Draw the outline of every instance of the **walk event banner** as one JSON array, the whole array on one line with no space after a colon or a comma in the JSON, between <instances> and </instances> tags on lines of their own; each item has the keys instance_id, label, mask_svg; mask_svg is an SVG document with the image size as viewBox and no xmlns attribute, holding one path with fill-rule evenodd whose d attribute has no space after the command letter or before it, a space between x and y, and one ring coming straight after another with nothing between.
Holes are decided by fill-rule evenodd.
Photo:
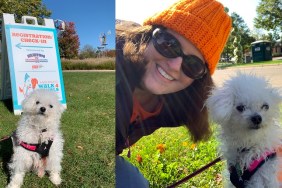
<instances>
[{"instance_id":1,"label":"walk event banner","mask_svg":"<svg viewBox=\"0 0 282 188\"><path fill-rule=\"evenodd\" d=\"M54 21L51 19L44 19L43 25L39 25L35 17L27 16L23 16L21 23L16 23L13 14L9 14L3 13L2 22L2 47L1 49L2 57L0 73L1 75L1 100L12 98L14 113L16 115L20 115L22 111L21 103L33 90L40 89L46 89L57 93L61 103L66 107L66 100L59 51L57 37L57 31L54 25Z\"/></svg>"}]
</instances>

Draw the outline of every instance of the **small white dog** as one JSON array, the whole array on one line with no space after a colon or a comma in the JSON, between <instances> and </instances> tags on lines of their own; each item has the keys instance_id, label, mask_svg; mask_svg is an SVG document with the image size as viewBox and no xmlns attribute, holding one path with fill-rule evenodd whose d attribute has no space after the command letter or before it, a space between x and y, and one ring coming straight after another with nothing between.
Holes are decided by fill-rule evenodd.
<instances>
[{"instance_id":1,"label":"small white dog","mask_svg":"<svg viewBox=\"0 0 282 188\"><path fill-rule=\"evenodd\" d=\"M280 117L279 105L281 102L281 97L276 89L272 88L264 78L245 74L239 72L236 76L225 82L222 87L214 89L211 94L206 103L208 109L212 120L220 125L219 137L221 144L220 149L223 154L224 159L226 159L230 177L229 187L238 187L261 188L278 188L279 186L277 179L278 161L275 150L281 145L281 140L282 133L279 125Z\"/></svg>"},{"instance_id":2,"label":"small white dog","mask_svg":"<svg viewBox=\"0 0 282 188\"><path fill-rule=\"evenodd\" d=\"M32 170L32 171L36 172L39 177L43 177L46 171L49 175L49 178L53 184L58 185L61 183L61 179L60 175L61 169L61 162L63 155L63 145L64 141L60 129L59 130L61 116L64 110L63 106L59 101L57 96L54 92L45 90L34 90L22 103L23 112L21 118L18 123L17 129L12 136L13 144L13 154L9 166L11 174L10 181L7 187L10 188L17 188L22 185L25 173Z\"/></svg>"}]
</instances>

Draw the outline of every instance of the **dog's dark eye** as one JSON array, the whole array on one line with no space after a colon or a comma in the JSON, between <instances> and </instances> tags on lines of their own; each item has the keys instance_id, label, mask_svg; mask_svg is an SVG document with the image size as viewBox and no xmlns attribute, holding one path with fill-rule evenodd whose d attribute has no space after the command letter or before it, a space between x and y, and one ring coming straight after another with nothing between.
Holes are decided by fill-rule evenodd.
<instances>
[{"instance_id":1,"label":"dog's dark eye","mask_svg":"<svg viewBox=\"0 0 282 188\"><path fill-rule=\"evenodd\" d=\"M244 105L240 105L235 108L240 112L246 111L245 110L245 106Z\"/></svg>"},{"instance_id":2,"label":"dog's dark eye","mask_svg":"<svg viewBox=\"0 0 282 188\"><path fill-rule=\"evenodd\" d=\"M52 107L53 109L53 105L49 105L51 109Z\"/></svg>"},{"instance_id":3,"label":"dog's dark eye","mask_svg":"<svg viewBox=\"0 0 282 188\"><path fill-rule=\"evenodd\" d=\"M39 104L41 102L37 101L36 100L36 104Z\"/></svg>"},{"instance_id":4,"label":"dog's dark eye","mask_svg":"<svg viewBox=\"0 0 282 188\"><path fill-rule=\"evenodd\" d=\"M267 104L263 104L261 107L261 109L266 110L270 109L269 108L269 105Z\"/></svg>"}]
</instances>

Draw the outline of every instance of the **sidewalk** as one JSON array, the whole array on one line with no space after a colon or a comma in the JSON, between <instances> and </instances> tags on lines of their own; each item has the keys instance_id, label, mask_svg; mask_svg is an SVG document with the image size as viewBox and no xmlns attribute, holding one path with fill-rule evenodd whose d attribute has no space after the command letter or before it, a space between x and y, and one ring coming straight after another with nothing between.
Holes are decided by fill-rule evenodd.
<instances>
[{"instance_id":1,"label":"sidewalk","mask_svg":"<svg viewBox=\"0 0 282 188\"><path fill-rule=\"evenodd\" d=\"M273 57L273 60L282 60L282 56L280 57Z\"/></svg>"},{"instance_id":2,"label":"sidewalk","mask_svg":"<svg viewBox=\"0 0 282 188\"><path fill-rule=\"evenodd\" d=\"M115 72L115 70L63 70L63 72Z\"/></svg>"}]
</instances>

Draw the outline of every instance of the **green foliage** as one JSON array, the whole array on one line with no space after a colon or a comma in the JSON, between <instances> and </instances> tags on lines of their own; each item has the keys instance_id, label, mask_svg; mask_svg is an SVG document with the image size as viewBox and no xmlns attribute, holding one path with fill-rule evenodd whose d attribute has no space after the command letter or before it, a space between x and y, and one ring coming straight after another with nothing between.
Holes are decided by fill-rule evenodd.
<instances>
[{"instance_id":1,"label":"green foliage","mask_svg":"<svg viewBox=\"0 0 282 188\"><path fill-rule=\"evenodd\" d=\"M243 56L242 47L240 43L241 41L241 37L239 33L237 28L235 26L232 32L234 36L234 39L233 44L235 48L234 49L233 54L234 52L235 62L237 64L242 64L243 62Z\"/></svg>"},{"instance_id":2,"label":"green foliage","mask_svg":"<svg viewBox=\"0 0 282 188\"><path fill-rule=\"evenodd\" d=\"M73 58L78 57L79 47L80 44L78 35L77 34L75 28L75 23L73 22L65 22L65 30L59 34L58 38L60 55L61 57L69 59Z\"/></svg>"},{"instance_id":3,"label":"green foliage","mask_svg":"<svg viewBox=\"0 0 282 188\"><path fill-rule=\"evenodd\" d=\"M183 126L178 128L162 128L153 133L152 135L144 137L133 146L131 148L131 158L126 158L127 151L123 152L123 157L135 165L150 182L150 187L157 188L166 187L182 179L218 157L217 148L218 143L214 137L208 141L195 144L189 141L190 139L187 130ZM220 180L223 162L219 162L202 173L194 177L180 187L202 187L211 188L209 187L217 188L222 187L222 181ZM142 161L139 159L142 158Z\"/></svg>"},{"instance_id":4,"label":"green foliage","mask_svg":"<svg viewBox=\"0 0 282 188\"><path fill-rule=\"evenodd\" d=\"M257 16L254 20L254 23L256 28L261 28L270 31L270 30L278 32L282 32L282 1L280 0L261 0L257 8Z\"/></svg>"},{"instance_id":5,"label":"green foliage","mask_svg":"<svg viewBox=\"0 0 282 188\"><path fill-rule=\"evenodd\" d=\"M251 43L255 41L256 39L253 37L252 37L249 29L243 18L238 15L238 14L234 12L231 14L232 22L232 27L235 28L236 28L236 33L232 31L227 42L224 49L222 55L223 53L224 58L231 59L229 58L234 57L234 51L235 47L233 43L235 39L236 35L237 37L237 39L236 39L238 42L238 36L242 37L239 43L241 46L241 52L244 53L250 51Z\"/></svg>"},{"instance_id":6,"label":"green foliage","mask_svg":"<svg viewBox=\"0 0 282 188\"><path fill-rule=\"evenodd\" d=\"M90 45L85 45L82 49L79 54L79 59L92 58L93 58L97 57L96 50Z\"/></svg>"},{"instance_id":7,"label":"green foliage","mask_svg":"<svg viewBox=\"0 0 282 188\"><path fill-rule=\"evenodd\" d=\"M60 187L65 188L80 188L102 187L113 188L115 184L114 166L115 166L115 150L114 139L115 135L114 131L115 127L115 92L114 88L115 80L115 73L92 73L64 73L64 78L67 103L67 109L64 113L62 118L61 127L65 141L64 150L64 155L62 163L62 177L63 181ZM0 137L11 134L16 127L16 123L20 117L15 115L7 109L7 102L0 101ZM33 173L27 173L22 188L39 188L37 187L48 188L54 187L46 175L41 179ZM2 156L0 150L0 188L7 186L8 177L3 168Z\"/></svg>"},{"instance_id":8,"label":"green foliage","mask_svg":"<svg viewBox=\"0 0 282 188\"><path fill-rule=\"evenodd\" d=\"M1 0L0 3L0 14L5 13L15 14L16 23L17 22L21 22L21 17L25 15L37 17L39 19L39 23L40 23L44 22L42 18L46 18L50 17L51 13L51 11L47 9L45 5L43 4L41 0L7 0Z\"/></svg>"},{"instance_id":9,"label":"green foliage","mask_svg":"<svg viewBox=\"0 0 282 188\"><path fill-rule=\"evenodd\" d=\"M242 52L249 51L251 46L251 43L255 41L256 40L255 38L251 36L251 33L247 25L243 19L243 18L238 15L239 14L234 13L233 12L231 16L232 18L233 24L233 28L237 29L236 30L236 33L231 33L234 39L235 36L239 36L241 37L240 44L242 47Z\"/></svg>"}]
</instances>

